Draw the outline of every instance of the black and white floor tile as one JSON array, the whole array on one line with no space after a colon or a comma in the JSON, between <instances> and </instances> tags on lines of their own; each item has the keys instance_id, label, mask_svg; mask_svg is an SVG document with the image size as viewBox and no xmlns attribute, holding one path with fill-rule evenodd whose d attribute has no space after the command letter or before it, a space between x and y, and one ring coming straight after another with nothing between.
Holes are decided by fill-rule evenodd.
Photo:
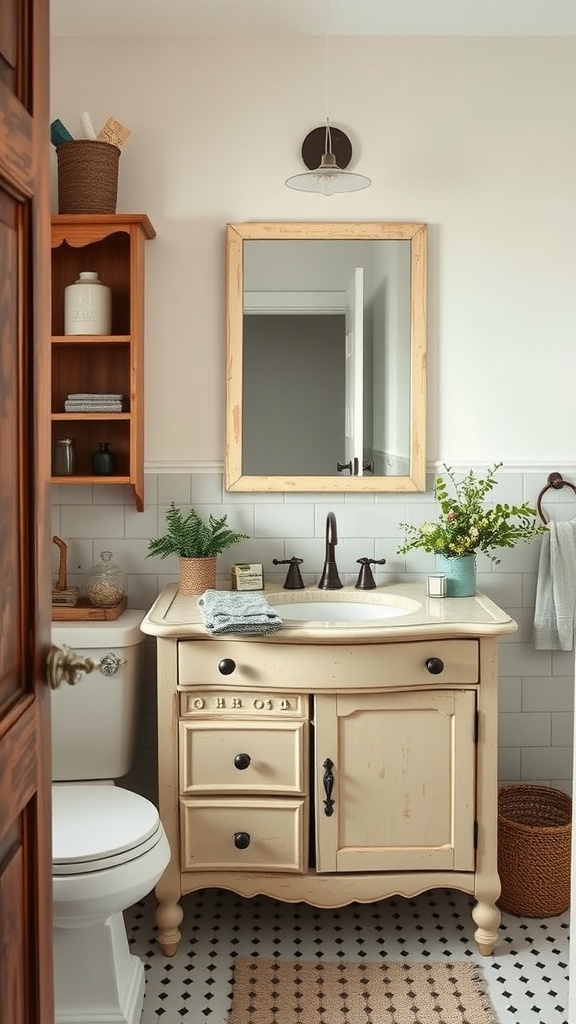
<instances>
[{"instance_id":1,"label":"black and white floor tile","mask_svg":"<svg viewBox=\"0 0 576 1024\"><path fill-rule=\"evenodd\" d=\"M467 959L479 965L500 1024L567 1024L569 914L547 919L518 918L504 913L498 945L490 958L479 956L473 937L472 900L463 893L440 889L411 899L392 898L375 904L354 904L337 910L319 910L304 904L284 904L263 897L247 900L224 890L207 890L185 896L181 943L174 958L165 958L155 943L154 894L125 913L131 951L143 959L146 970L146 990L141 1024L173 1024L181 1020L202 1024L226 1024L230 1008L233 958L248 955L361 960L396 959Z\"/></svg>"}]
</instances>

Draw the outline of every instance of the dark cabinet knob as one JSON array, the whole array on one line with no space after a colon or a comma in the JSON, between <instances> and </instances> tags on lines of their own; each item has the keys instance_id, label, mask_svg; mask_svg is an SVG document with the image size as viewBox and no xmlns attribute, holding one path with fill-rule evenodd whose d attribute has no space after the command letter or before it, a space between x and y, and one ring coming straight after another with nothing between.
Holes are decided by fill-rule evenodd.
<instances>
[{"instance_id":1,"label":"dark cabinet knob","mask_svg":"<svg viewBox=\"0 0 576 1024\"><path fill-rule=\"evenodd\" d=\"M228 658L224 658L219 662L218 667L219 672L224 675L229 675L233 673L236 668L236 664L233 659Z\"/></svg>"},{"instance_id":2,"label":"dark cabinet knob","mask_svg":"<svg viewBox=\"0 0 576 1024\"><path fill-rule=\"evenodd\" d=\"M429 658L426 662L426 667L429 672L434 675L440 674L444 669L444 665L443 661L439 658L432 657L434 658Z\"/></svg>"},{"instance_id":3,"label":"dark cabinet knob","mask_svg":"<svg viewBox=\"0 0 576 1024\"><path fill-rule=\"evenodd\" d=\"M251 840L250 834L243 832L238 832L234 834L234 844L236 848L240 850L244 850L248 848L250 844Z\"/></svg>"},{"instance_id":4,"label":"dark cabinet knob","mask_svg":"<svg viewBox=\"0 0 576 1024\"><path fill-rule=\"evenodd\" d=\"M245 753L238 753L234 758L234 766L239 770L244 770L248 768L251 762L251 758L249 754Z\"/></svg>"}]
</instances>

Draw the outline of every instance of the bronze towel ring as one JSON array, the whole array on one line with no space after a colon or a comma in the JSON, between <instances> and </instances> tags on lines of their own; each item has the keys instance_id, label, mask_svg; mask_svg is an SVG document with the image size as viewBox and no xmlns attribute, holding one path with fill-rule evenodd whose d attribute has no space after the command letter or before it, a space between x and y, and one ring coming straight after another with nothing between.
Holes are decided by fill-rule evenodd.
<instances>
[{"instance_id":1,"label":"bronze towel ring","mask_svg":"<svg viewBox=\"0 0 576 1024\"><path fill-rule=\"evenodd\" d=\"M544 494L551 488L557 490L561 489L565 486L569 487L576 495L576 485L564 479L559 472L553 472L548 477L547 483L540 492L537 499L537 511L544 525L548 525L548 521L543 514L541 504Z\"/></svg>"}]
</instances>

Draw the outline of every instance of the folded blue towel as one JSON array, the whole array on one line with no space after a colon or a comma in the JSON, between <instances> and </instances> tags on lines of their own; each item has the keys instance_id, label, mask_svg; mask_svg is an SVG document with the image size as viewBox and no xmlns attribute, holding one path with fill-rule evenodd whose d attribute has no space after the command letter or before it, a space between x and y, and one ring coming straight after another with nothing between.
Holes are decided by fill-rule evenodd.
<instances>
[{"instance_id":1,"label":"folded blue towel","mask_svg":"<svg viewBox=\"0 0 576 1024\"><path fill-rule=\"evenodd\" d=\"M201 611L205 628L213 635L234 634L269 634L282 627L282 620L262 595L239 592L208 590L198 600L198 605Z\"/></svg>"}]
</instances>

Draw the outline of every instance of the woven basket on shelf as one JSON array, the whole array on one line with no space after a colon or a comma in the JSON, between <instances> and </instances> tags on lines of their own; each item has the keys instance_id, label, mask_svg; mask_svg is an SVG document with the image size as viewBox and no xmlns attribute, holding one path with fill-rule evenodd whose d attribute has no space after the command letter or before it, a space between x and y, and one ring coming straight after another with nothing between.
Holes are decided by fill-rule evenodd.
<instances>
[{"instance_id":1,"label":"woven basket on shelf","mask_svg":"<svg viewBox=\"0 0 576 1024\"><path fill-rule=\"evenodd\" d=\"M502 892L498 904L501 909L518 916L542 918L561 914L569 908L570 901L571 817L572 802L569 795L551 787L526 784L504 786L500 789L498 801L498 866L502 887Z\"/></svg>"},{"instance_id":2,"label":"woven basket on shelf","mask_svg":"<svg viewBox=\"0 0 576 1024\"><path fill-rule=\"evenodd\" d=\"M117 200L118 168L120 149L112 144L95 140L72 140L56 147L58 178L58 213L64 214L115 213Z\"/></svg>"}]
</instances>

